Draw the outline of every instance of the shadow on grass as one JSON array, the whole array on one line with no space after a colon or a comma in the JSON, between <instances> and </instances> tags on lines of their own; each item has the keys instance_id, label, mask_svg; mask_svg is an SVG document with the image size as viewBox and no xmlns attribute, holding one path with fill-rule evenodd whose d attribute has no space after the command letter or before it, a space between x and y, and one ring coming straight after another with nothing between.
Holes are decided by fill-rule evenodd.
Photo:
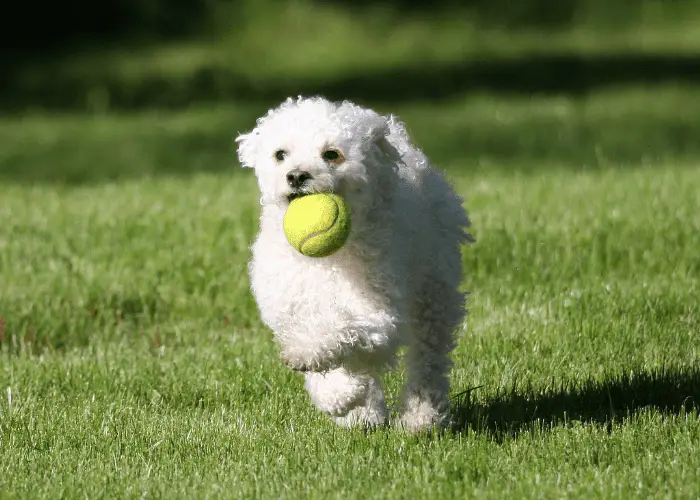
<instances>
[{"instance_id":1,"label":"shadow on grass","mask_svg":"<svg viewBox=\"0 0 700 500\"><path fill-rule=\"evenodd\" d=\"M418 64L405 67L390 67L378 71L341 75L331 79L309 78L273 78L262 80L252 80L229 67L221 66L206 67L178 78L150 75L128 82L112 73L82 76L70 73L54 72L30 84L9 73L0 84L0 109L11 112L32 108L59 110L83 110L91 107L91 96L97 95L112 109L182 108L198 103L233 101L276 103L291 95L309 95L320 94L336 100L349 99L361 102L380 102L391 103L426 100L441 101L469 92L486 92L512 94L557 94L582 95L601 87L627 84L700 83L700 56L668 54L632 54L585 56L574 54L543 55L521 58L470 60L441 64Z\"/></svg>"},{"instance_id":2,"label":"shadow on grass","mask_svg":"<svg viewBox=\"0 0 700 500\"><path fill-rule=\"evenodd\" d=\"M470 397L474 389L458 394L455 398L456 405L454 430L460 433L469 429L490 434L499 441L516 435L535 426L545 429L555 425L576 421L606 424L610 430L615 422L647 409L654 409L665 414L679 414L700 408L700 369L693 368L685 370L662 369L650 372L626 372L610 380L602 382L590 380L564 388L537 393L530 387L522 389L514 388L498 395L490 401L483 403L472 403Z\"/></svg>"}]
</instances>

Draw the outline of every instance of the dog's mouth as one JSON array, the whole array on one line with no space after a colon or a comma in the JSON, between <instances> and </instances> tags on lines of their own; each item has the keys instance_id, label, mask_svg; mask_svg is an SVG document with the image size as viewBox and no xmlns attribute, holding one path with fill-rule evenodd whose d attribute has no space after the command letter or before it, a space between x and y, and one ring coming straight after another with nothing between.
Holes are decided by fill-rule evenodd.
<instances>
[{"instance_id":1,"label":"dog's mouth","mask_svg":"<svg viewBox=\"0 0 700 500\"><path fill-rule=\"evenodd\" d=\"M310 194L311 193L300 191L296 191L289 193L286 197L288 202L290 203L294 200Z\"/></svg>"},{"instance_id":2,"label":"dog's mouth","mask_svg":"<svg viewBox=\"0 0 700 500\"><path fill-rule=\"evenodd\" d=\"M309 195L323 193L331 193L336 192L333 188L329 188L318 186L313 186L305 186L294 189L287 193L282 195L282 199L289 203L296 199L304 197Z\"/></svg>"}]
</instances>

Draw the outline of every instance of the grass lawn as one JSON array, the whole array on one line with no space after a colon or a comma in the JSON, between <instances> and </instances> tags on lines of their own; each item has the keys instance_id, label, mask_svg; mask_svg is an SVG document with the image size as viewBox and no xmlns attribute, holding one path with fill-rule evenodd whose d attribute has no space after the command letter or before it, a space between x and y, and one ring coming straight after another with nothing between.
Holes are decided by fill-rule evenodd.
<instances>
[{"instance_id":1,"label":"grass lawn","mask_svg":"<svg viewBox=\"0 0 700 500\"><path fill-rule=\"evenodd\" d=\"M450 65L480 52L505 59L561 50L589 55L628 50L632 36L642 53L694 53L700 39L688 22L683 30L609 31L606 40L585 30L553 38L495 35L465 45L463 26L449 20L439 21L443 40L432 53L424 40L435 28L417 21L399 26L383 52L374 50L382 19L364 37L357 34L362 18L338 17L342 41L336 50L353 56L326 64L330 43L327 29L309 32L275 14L266 28L283 40L265 58L254 36L266 23L233 34L220 45L161 46L97 59L80 54L52 65L29 67L7 86L29 101L47 89L46 102L67 96L72 100L62 113L33 110L0 116L0 498L580 498L700 498L700 90L687 82L593 85L584 92L454 92L442 100L376 101L373 107L402 116L416 140L467 198L477 243L463 251L470 312L453 358L454 428L442 434L410 436L395 428L370 432L339 429L310 405L299 376L282 367L270 332L261 325L244 268L257 227L258 193L252 173L237 167L233 138L271 105L264 92L255 99L181 104L198 95L201 70L238 89L236 75L277 84L281 73L295 80L381 69L389 59L397 67L425 59ZM134 109L162 90L158 85L173 86L160 105ZM389 402L393 403L401 383L401 372L386 377ZM338 12L324 8L308 19L333 20ZM112 90L123 89L120 106L109 107ZM289 59L287 40L305 57ZM301 3L299 20L312 15Z\"/></svg>"},{"instance_id":2,"label":"grass lawn","mask_svg":"<svg viewBox=\"0 0 700 500\"><path fill-rule=\"evenodd\" d=\"M699 344L700 174L668 129L660 126L658 143L621 148L617 167L586 148L645 126L634 119L643 109L649 121L671 119L662 108L632 106L634 92L626 99L600 94L581 101L463 99L444 107L416 105L397 110L415 127L416 139L440 160L468 202L478 243L464 251L471 312L454 356L453 386L458 407L455 431L437 437L409 436L393 428L370 433L338 429L310 406L299 377L280 366L270 333L262 327L249 291L244 267L257 223L257 191L250 173L236 168L230 137L253 112L192 110L167 115L7 118L2 123L5 179L0 198L0 343L0 497L299 497L347 497L361 494L375 497L584 498L692 498L700 494ZM505 150L522 138L526 113L534 129L517 157L502 156L474 131L501 133ZM437 132L438 114L448 132L474 141L472 153L460 157L455 146L444 152ZM552 145L553 158L534 161L557 119L562 134ZM387 378L390 399L398 392L400 373ZM202 163L204 172L185 176L183 172ZM53 182L72 169L72 182ZM579 142L566 135L592 131ZM209 163L226 167L218 172L206 172ZM200 143L211 132L212 148ZM680 94L692 109L692 94Z\"/></svg>"}]
</instances>

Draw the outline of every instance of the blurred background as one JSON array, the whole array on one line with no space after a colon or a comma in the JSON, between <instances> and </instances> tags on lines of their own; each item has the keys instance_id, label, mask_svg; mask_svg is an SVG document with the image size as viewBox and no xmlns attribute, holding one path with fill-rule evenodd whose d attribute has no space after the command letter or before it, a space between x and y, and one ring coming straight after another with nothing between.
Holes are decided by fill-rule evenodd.
<instances>
[{"instance_id":1,"label":"blurred background","mask_svg":"<svg viewBox=\"0 0 700 500\"><path fill-rule=\"evenodd\" d=\"M319 93L334 99L346 98L403 117L418 144L443 168L470 171L617 167L696 158L700 152L700 2L689 0L323 0L111 0L107 2L70 0L52 3L19 3L19 16L4 19L0 90L0 180L74 184L153 175L183 175L203 171L231 171L236 165L233 137L254 126L254 119L287 96ZM33 19L32 25L11 26L12 19Z\"/></svg>"}]
</instances>

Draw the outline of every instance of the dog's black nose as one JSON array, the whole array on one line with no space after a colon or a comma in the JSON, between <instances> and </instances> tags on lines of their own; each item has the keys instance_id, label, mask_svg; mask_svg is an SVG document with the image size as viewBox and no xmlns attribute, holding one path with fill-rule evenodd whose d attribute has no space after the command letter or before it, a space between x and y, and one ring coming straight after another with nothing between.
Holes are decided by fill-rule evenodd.
<instances>
[{"instance_id":1,"label":"dog's black nose","mask_svg":"<svg viewBox=\"0 0 700 500\"><path fill-rule=\"evenodd\" d=\"M288 172L286 178L288 185L293 188L298 188L302 186L307 180L312 179L311 174L305 171L299 169L295 169Z\"/></svg>"}]
</instances>

